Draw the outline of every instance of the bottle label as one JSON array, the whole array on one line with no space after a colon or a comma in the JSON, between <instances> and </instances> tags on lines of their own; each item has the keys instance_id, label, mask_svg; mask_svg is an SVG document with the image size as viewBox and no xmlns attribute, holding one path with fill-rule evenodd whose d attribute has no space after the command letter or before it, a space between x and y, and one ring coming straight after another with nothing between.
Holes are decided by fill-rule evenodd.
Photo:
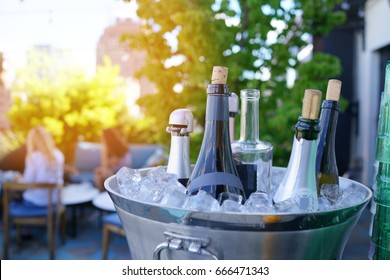
<instances>
[{"instance_id":1,"label":"bottle label","mask_svg":"<svg viewBox=\"0 0 390 280\"><path fill-rule=\"evenodd\" d=\"M251 164L237 164L236 167L243 186L246 197L249 197L251 193L256 192L257 190L257 165Z\"/></svg>"},{"instance_id":2,"label":"bottle label","mask_svg":"<svg viewBox=\"0 0 390 280\"><path fill-rule=\"evenodd\" d=\"M312 192L307 189L303 188L298 188L295 192L294 198L299 207L303 212L307 212L316 211L318 210L318 206L317 197L314 197Z\"/></svg>"},{"instance_id":3,"label":"bottle label","mask_svg":"<svg viewBox=\"0 0 390 280\"><path fill-rule=\"evenodd\" d=\"M235 187L240 190L244 190L240 179L232 174L231 173L219 172L210 172L212 173L207 173L195 178L187 187L188 193L191 194L198 191L204 187L206 187L216 185L229 185Z\"/></svg>"}]
</instances>

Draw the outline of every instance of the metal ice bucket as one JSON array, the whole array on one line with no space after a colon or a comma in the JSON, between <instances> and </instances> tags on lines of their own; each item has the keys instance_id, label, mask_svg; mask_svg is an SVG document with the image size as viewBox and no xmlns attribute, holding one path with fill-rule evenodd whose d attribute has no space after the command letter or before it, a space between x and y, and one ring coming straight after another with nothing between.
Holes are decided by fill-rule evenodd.
<instances>
[{"instance_id":1,"label":"metal ice bucket","mask_svg":"<svg viewBox=\"0 0 390 280\"><path fill-rule=\"evenodd\" d=\"M203 212L185 209L160 206L156 204L144 203L127 198L120 194L118 190L115 175L105 180L105 187L114 203L117 212L122 222L131 254L134 259L251 259L255 260L266 259L341 259L344 248L352 230L372 195L369 188L355 181L340 177L340 187L344 188L353 182L366 193L365 199L358 204L346 208L302 214L284 213L267 214Z\"/></svg>"}]
</instances>

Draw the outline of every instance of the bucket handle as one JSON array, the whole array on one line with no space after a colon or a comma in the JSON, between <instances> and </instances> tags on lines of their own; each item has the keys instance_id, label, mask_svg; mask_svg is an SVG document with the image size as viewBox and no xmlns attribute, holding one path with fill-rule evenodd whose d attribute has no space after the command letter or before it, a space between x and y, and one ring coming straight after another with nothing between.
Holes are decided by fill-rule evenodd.
<instances>
[{"instance_id":1,"label":"bucket handle","mask_svg":"<svg viewBox=\"0 0 390 280\"><path fill-rule=\"evenodd\" d=\"M165 231L164 234L166 237L167 241L157 245L154 251L153 258L155 260L161 260L161 252L166 249L167 250L176 250L187 251L191 253L197 254L208 257L215 260L219 260L216 256L208 250L202 247L206 247L209 243L209 239L202 237L196 237L178 234L173 232Z\"/></svg>"}]
</instances>

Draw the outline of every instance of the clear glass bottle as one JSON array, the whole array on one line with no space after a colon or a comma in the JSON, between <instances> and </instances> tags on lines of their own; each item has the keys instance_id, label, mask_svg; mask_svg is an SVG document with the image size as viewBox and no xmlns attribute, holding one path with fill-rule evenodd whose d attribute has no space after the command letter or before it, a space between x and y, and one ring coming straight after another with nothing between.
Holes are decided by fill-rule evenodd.
<instances>
[{"instance_id":1,"label":"clear glass bottle","mask_svg":"<svg viewBox=\"0 0 390 280\"><path fill-rule=\"evenodd\" d=\"M185 186L187 185L189 178L191 174L190 161L190 139L189 135L193 130L193 114L187 109L178 109L171 112L169 120L169 124L166 130L169 133L171 133L171 143L169 157L167 167L167 172L170 173L176 174L179 182Z\"/></svg>"},{"instance_id":2,"label":"clear glass bottle","mask_svg":"<svg viewBox=\"0 0 390 280\"><path fill-rule=\"evenodd\" d=\"M228 101L230 93L226 82L228 69L220 66L213 67L212 83L208 85L207 92L206 118L204 135L200 151L194 168L188 183L188 190L189 194L194 194L201 190L208 192L216 199L221 192L228 192L242 195L245 202L245 197L242 186L241 180L239 179L232 155L229 131L229 110Z\"/></svg>"},{"instance_id":3,"label":"clear glass bottle","mask_svg":"<svg viewBox=\"0 0 390 280\"><path fill-rule=\"evenodd\" d=\"M302 212L318 211L318 203L315 172L315 164L319 130L319 119L318 119L321 102L321 91L309 89L305 91L303 103L302 112L295 127L296 130L292 150L286 172L280 184L277 189L273 198L274 203L278 204L292 199Z\"/></svg>"},{"instance_id":4,"label":"clear glass bottle","mask_svg":"<svg viewBox=\"0 0 390 280\"><path fill-rule=\"evenodd\" d=\"M232 148L233 156L239 176L243 185L246 197L249 197L251 193L258 191L269 194L271 190L271 174L273 151L273 147L270 143L259 140L259 106L260 92L256 89L245 89L240 91L241 105L240 139L232 143Z\"/></svg>"},{"instance_id":5,"label":"clear glass bottle","mask_svg":"<svg viewBox=\"0 0 390 280\"><path fill-rule=\"evenodd\" d=\"M340 107L339 100L341 88L341 81L332 78L328 83L326 99L322 102L320 120L320 131L317 151L316 160L317 195L320 195L321 186L325 184L339 185L339 177L336 159L335 146L335 137L338 118Z\"/></svg>"}]
</instances>

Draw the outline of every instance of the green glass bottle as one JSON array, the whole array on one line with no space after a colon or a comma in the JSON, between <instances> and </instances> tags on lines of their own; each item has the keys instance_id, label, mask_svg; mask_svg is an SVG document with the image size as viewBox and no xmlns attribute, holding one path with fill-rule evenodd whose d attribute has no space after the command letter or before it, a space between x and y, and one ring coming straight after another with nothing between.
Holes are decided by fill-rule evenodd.
<instances>
[{"instance_id":1,"label":"green glass bottle","mask_svg":"<svg viewBox=\"0 0 390 280\"><path fill-rule=\"evenodd\" d=\"M376 147L376 160L378 163L378 172L375 179L374 200L376 204L376 209L373 222L371 239L373 243L372 259L390 259L390 103L390 61L388 61L386 67L386 72L384 90L381 100L378 127L378 131Z\"/></svg>"}]
</instances>

